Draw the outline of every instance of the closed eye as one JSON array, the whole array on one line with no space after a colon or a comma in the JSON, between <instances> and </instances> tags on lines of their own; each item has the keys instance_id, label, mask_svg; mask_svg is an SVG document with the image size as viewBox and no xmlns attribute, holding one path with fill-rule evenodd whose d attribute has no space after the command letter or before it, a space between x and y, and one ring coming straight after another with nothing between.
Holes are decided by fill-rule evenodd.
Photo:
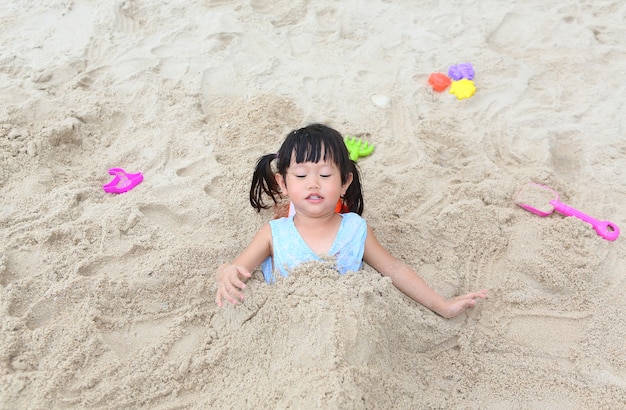
<instances>
[{"instance_id":1,"label":"closed eye","mask_svg":"<svg viewBox=\"0 0 626 410\"><path fill-rule=\"evenodd\" d=\"M320 177L325 178L327 178L331 176L330 174L321 174Z\"/></svg>"}]
</instances>

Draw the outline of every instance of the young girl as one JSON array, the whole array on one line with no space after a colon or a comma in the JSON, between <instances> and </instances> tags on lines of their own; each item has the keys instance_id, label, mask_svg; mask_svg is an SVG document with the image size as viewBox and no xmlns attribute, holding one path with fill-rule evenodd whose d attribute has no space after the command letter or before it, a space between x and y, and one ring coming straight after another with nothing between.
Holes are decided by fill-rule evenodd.
<instances>
[{"instance_id":1,"label":"young girl","mask_svg":"<svg viewBox=\"0 0 626 410\"><path fill-rule=\"evenodd\" d=\"M263 200L263 196L268 195L276 205L283 197L289 197L296 214L270 221L262 227L245 250L230 264L221 264L216 273L218 288L215 301L221 307L224 299L234 304L244 299L245 282L257 266L262 265L263 276L268 283L274 282L276 273L287 277L289 270L306 261L321 260L321 254L335 258L339 274L362 269L362 260L382 274L391 278L393 284L412 299L444 317L450 318L458 315L468 308L474 306L478 298L486 299L486 290L472 292L450 299L444 298L431 289L416 272L390 254L379 242L362 217L363 201L359 174L355 163L349 159L349 154L340 133L324 125L314 124L290 133L277 153L265 155L259 159L253 176L250 197L251 205L258 211L269 207ZM274 161L277 170L276 174L271 166Z\"/></svg>"}]
</instances>

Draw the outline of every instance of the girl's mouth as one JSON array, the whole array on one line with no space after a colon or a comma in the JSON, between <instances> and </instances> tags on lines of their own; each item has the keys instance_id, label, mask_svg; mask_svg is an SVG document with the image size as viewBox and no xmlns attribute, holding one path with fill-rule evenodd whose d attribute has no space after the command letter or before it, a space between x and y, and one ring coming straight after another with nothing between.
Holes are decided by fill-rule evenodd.
<instances>
[{"instance_id":1,"label":"girl's mouth","mask_svg":"<svg viewBox=\"0 0 626 410\"><path fill-rule=\"evenodd\" d=\"M307 196L306 200L322 200L323 198L322 196L313 194L314 195L311 195Z\"/></svg>"}]
</instances>

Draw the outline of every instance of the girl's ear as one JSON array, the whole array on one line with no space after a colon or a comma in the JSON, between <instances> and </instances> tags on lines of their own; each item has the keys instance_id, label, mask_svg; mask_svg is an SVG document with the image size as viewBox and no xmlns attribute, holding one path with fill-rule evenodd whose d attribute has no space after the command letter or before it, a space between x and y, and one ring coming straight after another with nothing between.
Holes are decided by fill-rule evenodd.
<instances>
[{"instance_id":1,"label":"girl's ear","mask_svg":"<svg viewBox=\"0 0 626 410\"><path fill-rule=\"evenodd\" d=\"M345 195L346 192L353 180L353 173L349 173L344 184L342 184L342 195Z\"/></svg>"},{"instance_id":2,"label":"girl's ear","mask_svg":"<svg viewBox=\"0 0 626 410\"><path fill-rule=\"evenodd\" d=\"M284 196L287 196L287 190L284 178L283 177L280 173L276 173L275 176L276 181L281 190L281 194Z\"/></svg>"}]
</instances>

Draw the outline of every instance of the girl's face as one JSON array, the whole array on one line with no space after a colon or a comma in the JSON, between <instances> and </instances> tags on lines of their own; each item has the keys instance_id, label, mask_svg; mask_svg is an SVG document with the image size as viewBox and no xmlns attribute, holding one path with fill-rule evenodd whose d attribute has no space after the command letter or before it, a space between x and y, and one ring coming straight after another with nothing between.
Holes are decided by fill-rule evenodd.
<instances>
[{"instance_id":1,"label":"girl's face","mask_svg":"<svg viewBox=\"0 0 626 410\"><path fill-rule=\"evenodd\" d=\"M335 163L322 160L316 163L310 162L296 163L294 157L291 163L284 178L279 174L275 175L283 194L288 196L293 203L297 213L301 213L308 216L322 216L334 213L335 208L341 195L344 195L352 180L353 176L350 172L345 184L341 184L341 172Z\"/></svg>"}]
</instances>

